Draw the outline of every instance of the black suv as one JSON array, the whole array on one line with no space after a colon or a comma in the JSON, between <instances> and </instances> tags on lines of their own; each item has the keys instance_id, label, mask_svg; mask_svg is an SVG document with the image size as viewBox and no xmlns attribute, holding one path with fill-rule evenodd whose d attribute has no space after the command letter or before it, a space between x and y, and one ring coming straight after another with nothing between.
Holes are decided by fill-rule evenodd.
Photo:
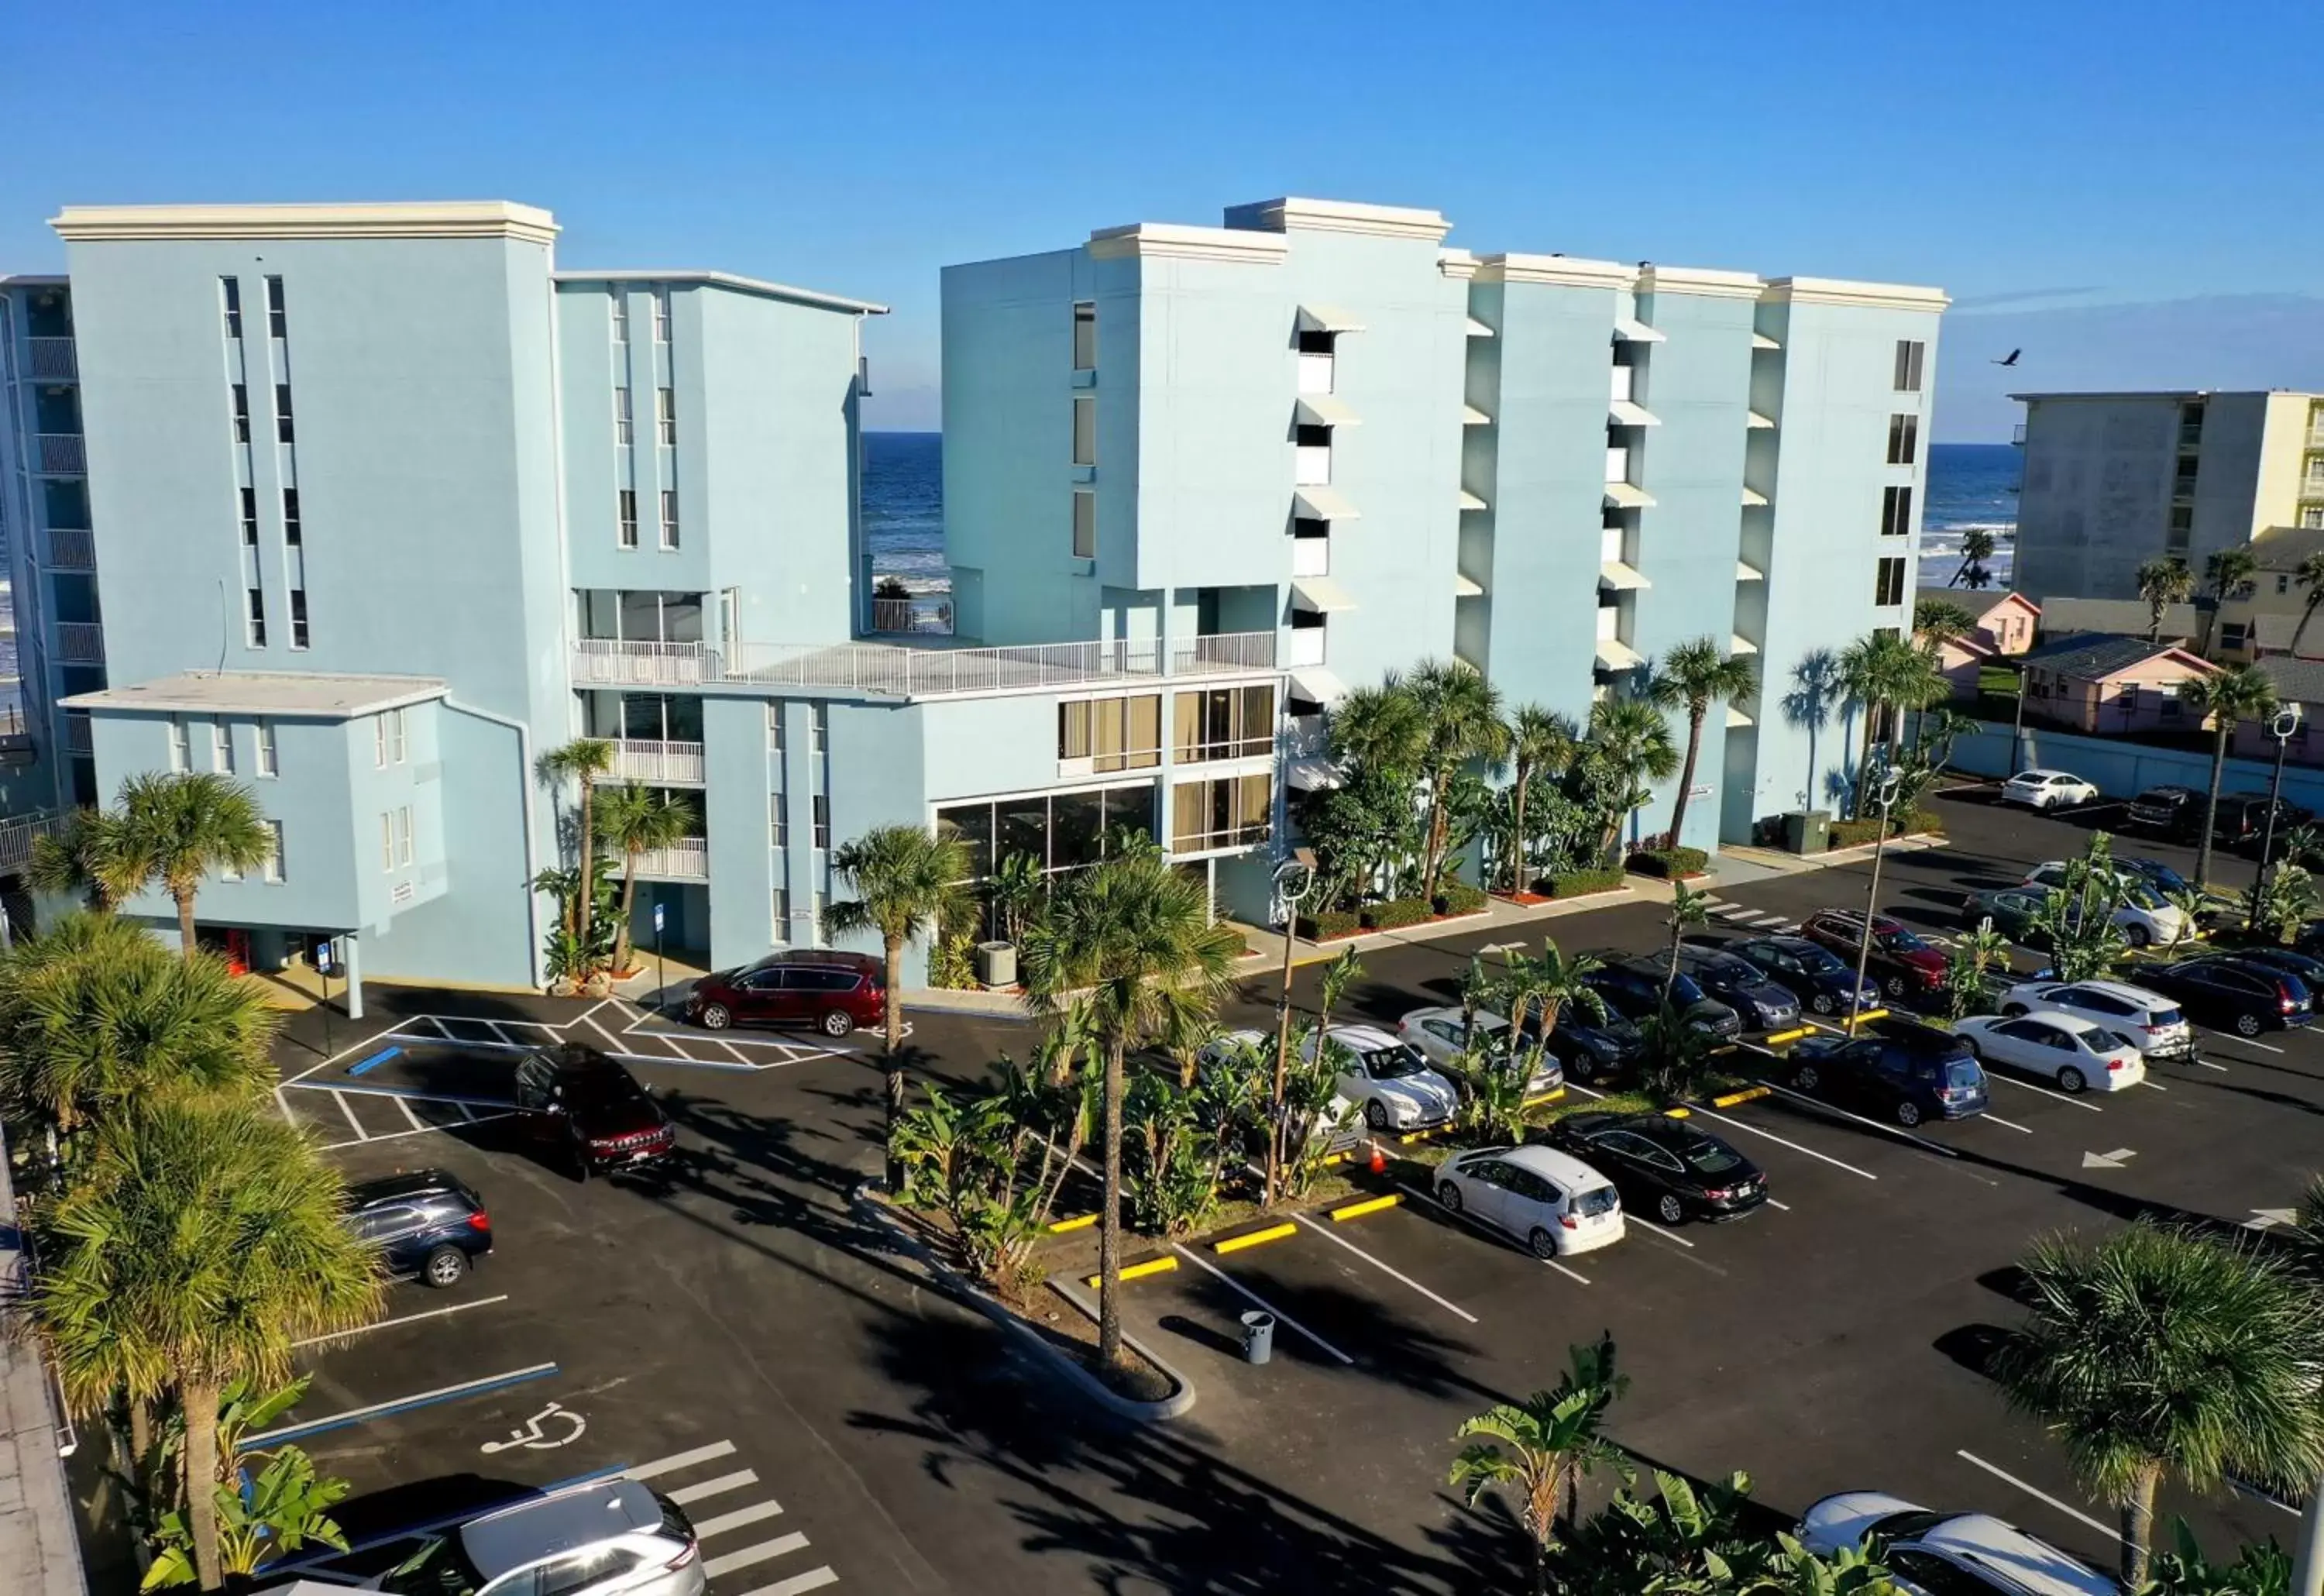
<instances>
[{"instance_id":1,"label":"black suv","mask_svg":"<svg viewBox=\"0 0 2324 1596\"><path fill-rule=\"evenodd\" d=\"M2130 806L2126 818L2129 826L2191 845L2200 842L2207 796L2195 789L2167 785L2143 792ZM2218 801L2211 835L2216 844L2256 850L2266 834L2271 799L2264 792L2223 793ZM2311 811L2278 798L2275 801L2274 830L2278 835L2313 818Z\"/></svg>"},{"instance_id":2,"label":"black suv","mask_svg":"<svg viewBox=\"0 0 2324 1596\"><path fill-rule=\"evenodd\" d=\"M1858 1036L1821 1035L1796 1044L1784 1061L1793 1085L1801 1092L1841 1106L1880 1114L1908 1129L1928 1118L1960 1119L1984 1112L1989 1089L1969 1044L1950 1033L1907 1021L1875 1021Z\"/></svg>"},{"instance_id":3,"label":"black suv","mask_svg":"<svg viewBox=\"0 0 2324 1596\"><path fill-rule=\"evenodd\" d=\"M1665 973L1640 959L1611 960L1582 979L1599 992L1609 1010L1635 1022L1651 1019L1659 1012L1664 991ZM1672 1005L1693 1029L1723 1040L1739 1036L1742 1028L1740 1018L1732 1008L1708 996L1695 982L1683 972L1672 978L1668 994Z\"/></svg>"},{"instance_id":4,"label":"black suv","mask_svg":"<svg viewBox=\"0 0 2324 1596\"><path fill-rule=\"evenodd\" d=\"M2137 973L2140 986L2174 1001L2190 1019L2249 1038L2264 1030L2308 1025L2313 1014L2313 996L2306 983L2289 969L2251 962L2224 953L2144 966Z\"/></svg>"},{"instance_id":5,"label":"black suv","mask_svg":"<svg viewBox=\"0 0 2324 1596\"><path fill-rule=\"evenodd\" d=\"M490 1217L475 1191L448 1172L431 1169L352 1184L346 1189L346 1224L358 1239L376 1248L391 1275L416 1278L436 1289L452 1287L466 1274L473 1259L492 1252L493 1241Z\"/></svg>"},{"instance_id":6,"label":"black suv","mask_svg":"<svg viewBox=\"0 0 2324 1596\"><path fill-rule=\"evenodd\" d=\"M2200 831L2204 796L2200 790L2180 785L2164 785L2143 790L2126 805L2125 826L2163 836L2190 836Z\"/></svg>"},{"instance_id":7,"label":"black suv","mask_svg":"<svg viewBox=\"0 0 2324 1596\"><path fill-rule=\"evenodd\" d=\"M1617 1080L1628 1075L1646 1057L1646 1047L1643 1034L1616 1004L1600 993L1605 1010L1602 1021L1574 1002L1562 1005L1547 1042L1547 1049L1570 1080L1592 1084ZM1528 1038L1539 1035L1538 1009L1529 1010L1524 1032Z\"/></svg>"}]
</instances>

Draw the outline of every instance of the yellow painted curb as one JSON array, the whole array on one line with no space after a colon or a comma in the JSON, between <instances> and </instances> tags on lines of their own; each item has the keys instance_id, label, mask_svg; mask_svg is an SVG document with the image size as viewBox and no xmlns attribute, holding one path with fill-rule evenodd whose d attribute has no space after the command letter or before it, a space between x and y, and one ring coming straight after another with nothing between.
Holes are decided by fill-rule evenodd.
<instances>
[{"instance_id":1,"label":"yellow painted curb","mask_svg":"<svg viewBox=\"0 0 2324 1596\"><path fill-rule=\"evenodd\" d=\"M1403 1134L1398 1137L1399 1146L1431 1138L1440 1133L1443 1127L1437 1127Z\"/></svg>"},{"instance_id":2,"label":"yellow painted curb","mask_svg":"<svg viewBox=\"0 0 2324 1596\"><path fill-rule=\"evenodd\" d=\"M1691 1111L1684 1107L1677 1107L1664 1111L1664 1116L1678 1119L1690 1118Z\"/></svg>"},{"instance_id":3,"label":"yellow painted curb","mask_svg":"<svg viewBox=\"0 0 2324 1596\"><path fill-rule=\"evenodd\" d=\"M1764 1046L1777 1046L1790 1043L1805 1038L1812 1034L1812 1027L1801 1027L1796 1029L1770 1035L1765 1038Z\"/></svg>"},{"instance_id":4,"label":"yellow painted curb","mask_svg":"<svg viewBox=\"0 0 2324 1596\"><path fill-rule=\"evenodd\" d=\"M1851 1028L1889 1016L1890 1010L1885 1008L1878 1008L1863 1011L1848 1023Z\"/></svg>"},{"instance_id":5,"label":"yellow painted curb","mask_svg":"<svg viewBox=\"0 0 2324 1596\"><path fill-rule=\"evenodd\" d=\"M1351 1156L1346 1153L1336 1153L1324 1156L1320 1161L1320 1167L1328 1167L1347 1161Z\"/></svg>"},{"instance_id":6,"label":"yellow painted curb","mask_svg":"<svg viewBox=\"0 0 2324 1596\"><path fill-rule=\"evenodd\" d=\"M1175 1271L1178 1264L1177 1257L1167 1254L1141 1262L1125 1266L1120 1271L1120 1280L1127 1281L1159 1273ZM1101 1277L1093 1275L1085 1278L1085 1285L1091 1288L1097 1288Z\"/></svg>"},{"instance_id":7,"label":"yellow painted curb","mask_svg":"<svg viewBox=\"0 0 2324 1596\"><path fill-rule=\"evenodd\" d=\"M1400 1194L1392 1194L1352 1203L1329 1211L1329 1217L1336 1222L1390 1208L1400 1204L1402 1200Z\"/></svg>"},{"instance_id":8,"label":"yellow painted curb","mask_svg":"<svg viewBox=\"0 0 2324 1596\"><path fill-rule=\"evenodd\" d=\"M1097 1213L1053 1221L1047 1227L1052 1233L1061 1233L1081 1230L1095 1225L1100 1216Z\"/></svg>"},{"instance_id":9,"label":"yellow painted curb","mask_svg":"<svg viewBox=\"0 0 2324 1596\"><path fill-rule=\"evenodd\" d=\"M1728 1108L1748 1102L1772 1095L1772 1088L1763 1085L1748 1088L1716 1097L1712 1101L1712 1106L1719 1108Z\"/></svg>"},{"instance_id":10,"label":"yellow painted curb","mask_svg":"<svg viewBox=\"0 0 2324 1596\"><path fill-rule=\"evenodd\" d=\"M1213 1250L1221 1255L1295 1235L1297 1230L1296 1223L1287 1222L1268 1228L1229 1238L1213 1244Z\"/></svg>"},{"instance_id":11,"label":"yellow painted curb","mask_svg":"<svg viewBox=\"0 0 2324 1596\"><path fill-rule=\"evenodd\" d=\"M1521 1105L1524 1108L1530 1108L1562 1099L1566 1095L1566 1089L1562 1086L1556 1089L1536 1097L1526 1099Z\"/></svg>"}]
</instances>

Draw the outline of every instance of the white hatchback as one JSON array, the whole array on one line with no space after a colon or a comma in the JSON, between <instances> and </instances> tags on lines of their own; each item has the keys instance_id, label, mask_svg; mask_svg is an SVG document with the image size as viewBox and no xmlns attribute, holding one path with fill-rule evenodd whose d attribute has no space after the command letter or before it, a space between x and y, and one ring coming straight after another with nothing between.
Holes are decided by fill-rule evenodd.
<instances>
[{"instance_id":1,"label":"white hatchback","mask_svg":"<svg viewBox=\"0 0 2324 1596\"><path fill-rule=\"evenodd\" d=\"M2193 1030L2176 1003L2156 992L2122 982L2096 980L2070 983L2036 980L2019 983L2004 993L1998 1006L2001 1015L2012 1018L2039 1010L2057 1011L2105 1027L2129 1040L2144 1056L2183 1059L2193 1056Z\"/></svg>"},{"instance_id":2,"label":"white hatchback","mask_svg":"<svg viewBox=\"0 0 2324 1596\"><path fill-rule=\"evenodd\" d=\"M2043 810L2093 802L2099 795L2096 786L2066 771L2037 768L2022 771L2007 780L2000 789L2003 802L2021 804Z\"/></svg>"},{"instance_id":3,"label":"white hatchback","mask_svg":"<svg viewBox=\"0 0 2324 1596\"><path fill-rule=\"evenodd\" d=\"M1994 1015L1968 1017L1956 1022L1953 1029L1985 1065L1998 1064L2052 1078L2067 1093L2128 1089L2144 1079L2144 1054L2124 1035L2087 1019L2053 1010L2038 1010L2015 1018Z\"/></svg>"},{"instance_id":4,"label":"white hatchback","mask_svg":"<svg viewBox=\"0 0 2324 1596\"><path fill-rule=\"evenodd\" d=\"M1447 1159L1437 1171L1435 1195L1445 1209L1491 1224L1520 1241L1538 1258L1545 1259L1606 1247L1623 1239L1626 1225L1618 1193L1605 1176L1580 1159L1545 1146L1478 1148Z\"/></svg>"}]
</instances>

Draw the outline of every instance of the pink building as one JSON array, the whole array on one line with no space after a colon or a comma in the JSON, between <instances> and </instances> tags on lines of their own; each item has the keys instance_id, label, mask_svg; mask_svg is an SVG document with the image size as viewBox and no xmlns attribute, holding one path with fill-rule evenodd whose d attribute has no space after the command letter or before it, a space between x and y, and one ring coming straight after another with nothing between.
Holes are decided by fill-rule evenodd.
<instances>
[{"instance_id":1,"label":"pink building","mask_svg":"<svg viewBox=\"0 0 2324 1596\"><path fill-rule=\"evenodd\" d=\"M2015 662L2024 669L2026 715L2098 736L2130 732L2200 730L2202 718L2181 706L2180 689L2186 681L2213 674L2219 669L2182 648L2138 637L2082 632L2024 651Z\"/></svg>"},{"instance_id":2,"label":"pink building","mask_svg":"<svg viewBox=\"0 0 2324 1596\"><path fill-rule=\"evenodd\" d=\"M2257 667L2273 681L2281 705L2299 710L2300 721L2284 745L2287 763L2324 766L2324 726L2317 724L2319 715L2324 715L2324 661L2274 654L2257 660ZM2239 722L2233 739L2233 751L2239 756L2273 762L2276 743L2263 723ZM2319 627L2310 627L2311 639Z\"/></svg>"},{"instance_id":3,"label":"pink building","mask_svg":"<svg viewBox=\"0 0 2324 1596\"><path fill-rule=\"evenodd\" d=\"M1977 698L1980 690L1980 669L1985 664L2023 653L2032 647L2042 613L2040 606L2014 591L1989 592L1960 588L1926 587L1917 590L1916 601L1950 603L1969 612L1977 623L1977 631L1966 638L1943 640L1936 643L1941 672L1951 684L1955 699Z\"/></svg>"}]
</instances>

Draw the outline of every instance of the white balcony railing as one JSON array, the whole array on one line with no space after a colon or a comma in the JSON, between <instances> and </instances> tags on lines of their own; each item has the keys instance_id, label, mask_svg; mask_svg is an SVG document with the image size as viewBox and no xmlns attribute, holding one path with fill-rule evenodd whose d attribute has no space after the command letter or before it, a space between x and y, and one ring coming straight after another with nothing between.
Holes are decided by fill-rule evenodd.
<instances>
[{"instance_id":1,"label":"white balcony railing","mask_svg":"<svg viewBox=\"0 0 2324 1596\"><path fill-rule=\"evenodd\" d=\"M105 660L104 635L101 624L87 623L59 623L56 627L58 657L64 661L75 663L101 663Z\"/></svg>"},{"instance_id":2,"label":"white balcony railing","mask_svg":"<svg viewBox=\"0 0 2324 1596\"><path fill-rule=\"evenodd\" d=\"M922 633L946 635L952 633L954 613L949 594L900 597L873 597L872 631L880 633Z\"/></svg>"},{"instance_id":3,"label":"white balcony railing","mask_svg":"<svg viewBox=\"0 0 2324 1596\"><path fill-rule=\"evenodd\" d=\"M1328 445L1296 445L1295 449L1295 486L1327 486L1331 483L1332 450Z\"/></svg>"},{"instance_id":4,"label":"white balcony railing","mask_svg":"<svg viewBox=\"0 0 2324 1596\"><path fill-rule=\"evenodd\" d=\"M50 811L16 816L0 822L0 871L21 869L30 859L34 840L40 836L52 835L63 828L71 818L70 811Z\"/></svg>"},{"instance_id":5,"label":"white balcony railing","mask_svg":"<svg viewBox=\"0 0 2324 1596\"><path fill-rule=\"evenodd\" d=\"M70 337L37 337L28 339L31 374L35 379L78 379L77 352L74 340Z\"/></svg>"},{"instance_id":6,"label":"white balcony railing","mask_svg":"<svg viewBox=\"0 0 2324 1596\"><path fill-rule=\"evenodd\" d=\"M706 837L684 838L669 848L641 852L637 858L637 876L639 880L658 879L686 881L707 881L708 875ZM626 872L627 859L616 861L616 871Z\"/></svg>"},{"instance_id":7,"label":"white balcony railing","mask_svg":"<svg viewBox=\"0 0 2324 1596\"><path fill-rule=\"evenodd\" d=\"M96 568L96 551L92 531L85 529L51 528L48 533L48 564L51 569L72 571L88 571Z\"/></svg>"},{"instance_id":8,"label":"white balcony railing","mask_svg":"<svg viewBox=\"0 0 2324 1596\"><path fill-rule=\"evenodd\" d=\"M704 745L698 742L622 739L614 741L615 762L607 779L617 781L632 781L650 785L697 786L706 784Z\"/></svg>"},{"instance_id":9,"label":"white balcony railing","mask_svg":"<svg viewBox=\"0 0 2324 1596\"><path fill-rule=\"evenodd\" d=\"M42 433L36 435L39 472L49 475L86 475L85 438L79 434Z\"/></svg>"},{"instance_id":10,"label":"white balcony railing","mask_svg":"<svg viewBox=\"0 0 2324 1596\"><path fill-rule=\"evenodd\" d=\"M85 757L93 755L93 740L89 713L84 711L69 710L65 713L63 743L68 753Z\"/></svg>"},{"instance_id":11,"label":"white balcony railing","mask_svg":"<svg viewBox=\"0 0 2324 1596\"><path fill-rule=\"evenodd\" d=\"M698 686L706 679L717 680L718 658L699 642L664 642L584 639L575 643L572 670L576 684L598 686Z\"/></svg>"}]
</instances>

